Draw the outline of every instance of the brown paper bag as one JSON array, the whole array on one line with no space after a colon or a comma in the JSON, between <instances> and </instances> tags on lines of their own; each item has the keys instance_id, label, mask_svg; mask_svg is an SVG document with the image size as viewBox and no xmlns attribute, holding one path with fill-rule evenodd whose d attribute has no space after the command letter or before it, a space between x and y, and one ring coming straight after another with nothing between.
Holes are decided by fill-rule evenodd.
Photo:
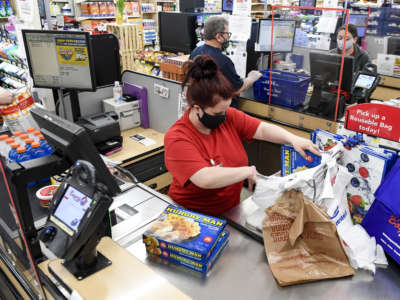
<instances>
[{"instance_id":1,"label":"brown paper bag","mask_svg":"<svg viewBox=\"0 0 400 300\"><path fill-rule=\"evenodd\" d=\"M294 190L290 190L285 192L277 201L276 204L266 209L267 215L263 221L262 228L266 253L271 270L279 285L283 286L306 282L332 278L343 277L353 275L354 271L350 265L340 242L335 226L326 213L313 203L304 197L302 193Z\"/></svg>"}]
</instances>

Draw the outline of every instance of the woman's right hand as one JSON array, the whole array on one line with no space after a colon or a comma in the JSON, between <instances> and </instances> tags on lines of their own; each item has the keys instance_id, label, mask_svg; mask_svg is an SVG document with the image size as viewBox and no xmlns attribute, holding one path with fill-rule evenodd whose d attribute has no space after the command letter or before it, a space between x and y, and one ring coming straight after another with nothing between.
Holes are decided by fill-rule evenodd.
<instances>
[{"instance_id":1,"label":"woman's right hand","mask_svg":"<svg viewBox=\"0 0 400 300\"><path fill-rule=\"evenodd\" d=\"M257 171L255 167L256 166L251 166L247 168L249 169L248 170L249 174L247 178L248 182L248 189L251 191L253 191L253 188L256 183L257 179Z\"/></svg>"}]
</instances>

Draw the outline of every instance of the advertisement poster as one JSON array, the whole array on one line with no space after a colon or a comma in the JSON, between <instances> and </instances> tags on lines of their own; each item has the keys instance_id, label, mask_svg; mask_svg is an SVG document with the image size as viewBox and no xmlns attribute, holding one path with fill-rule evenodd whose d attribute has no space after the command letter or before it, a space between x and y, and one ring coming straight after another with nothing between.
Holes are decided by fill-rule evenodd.
<instances>
[{"instance_id":1,"label":"advertisement poster","mask_svg":"<svg viewBox=\"0 0 400 300\"><path fill-rule=\"evenodd\" d=\"M251 11L252 1L250 0L234 0L233 7L233 15L242 15L249 16L251 15Z\"/></svg>"},{"instance_id":2,"label":"advertisement poster","mask_svg":"<svg viewBox=\"0 0 400 300\"><path fill-rule=\"evenodd\" d=\"M57 56L59 64L64 65L73 65L88 66L89 64L88 50L87 48L86 41L81 39L65 39L57 38L56 41Z\"/></svg>"},{"instance_id":3,"label":"advertisement poster","mask_svg":"<svg viewBox=\"0 0 400 300\"><path fill-rule=\"evenodd\" d=\"M380 74L385 75L400 77L400 56L393 55L379 54L378 53L377 60L377 70Z\"/></svg>"}]
</instances>

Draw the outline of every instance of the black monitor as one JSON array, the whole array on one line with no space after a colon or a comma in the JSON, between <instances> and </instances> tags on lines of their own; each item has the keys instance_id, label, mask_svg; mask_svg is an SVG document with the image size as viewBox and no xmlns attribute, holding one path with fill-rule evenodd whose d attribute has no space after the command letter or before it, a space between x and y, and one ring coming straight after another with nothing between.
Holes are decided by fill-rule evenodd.
<instances>
[{"instance_id":1,"label":"black monitor","mask_svg":"<svg viewBox=\"0 0 400 300\"><path fill-rule=\"evenodd\" d=\"M313 92L309 106L309 111L333 119L335 115L337 100L337 94L339 85L340 67L341 69L342 56L337 54L314 52L310 52L310 61L311 81L313 85ZM346 102L351 102L351 96L353 77L353 56L345 56L344 58L341 87L341 92L339 99L338 118L343 115Z\"/></svg>"},{"instance_id":2,"label":"black monitor","mask_svg":"<svg viewBox=\"0 0 400 300\"><path fill-rule=\"evenodd\" d=\"M68 160L71 165L75 163L78 160L85 160L91 163L96 168L96 179L107 186L112 195L116 195L121 192L121 191L114 177L109 171L91 140L88 134L82 127L75 124L45 110L40 108L33 108L31 112L41 131L55 151L55 154Z\"/></svg>"},{"instance_id":3,"label":"black monitor","mask_svg":"<svg viewBox=\"0 0 400 300\"><path fill-rule=\"evenodd\" d=\"M160 48L162 51L173 52L173 53L182 52L188 55L196 46L197 39L195 30L197 25L197 14L193 13L169 12L159 12L159 30ZM179 33L177 32L177 28L179 28Z\"/></svg>"},{"instance_id":4,"label":"black monitor","mask_svg":"<svg viewBox=\"0 0 400 300\"><path fill-rule=\"evenodd\" d=\"M386 46L386 54L393 55L400 55L400 37L387 37L385 43L386 43L385 48Z\"/></svg>"},{"instance_id":5,"label":"black monitor","mask_svg":"<svg viewBox=\"0 0 400 300\"><path fill-rule=\"evenodd\" d=\"M292 52L294 43L295 32L296 28L296 20L274 20L273 27L274 32L273 37L273 52ZM256 48L256 51L263 52L271 52L271 41L272 19L260 19L259 23L258 36L257 40L258 48Z\"/></svg>"},{"instance_id":6,"label":"black monitor","mask_svg":"<svg viewBox=\"0 0 400 300\"><path fill-rule=\"evenodd\" d=\"M357 28L357 34L359 38L361 38L365 37L367 22L368 18L368 14L350 14L349 17L349 24L352 24L356 26Z\"/></svg>"},{"instance_id":7,"label":"black monitor","mask_svg":"<svg viewBox=\"0 0 400 300\"><path fill-rule=\"evenodd\" d=\"M95 91L95 72L91 44L88 32L27 30L22 30L23 39L30 73L35 87L44 88L58 88L89 91Z\"/></svg>"},{"instance_id":8,"label":"black monitor","mask_svg":"<svg viewBox=\"0 0 400 300\"><path fill-rule=\"evenodd\" d=\"M233 0L222 0L222 11L227 12L232 12L233 10Z\"/></svg>"},{"instance_id":9,"label":"black monitor","mask_svg":"<svg viewBox=\"0 0 400 300\"><path fill-rule=\"evenodd\" d=\"M113 34L97 34L90 36L90 38L93 52L93 56L95 73L95 83L96 87L114 84L115 81L121 81L121 67L120 63L119 42L118 38Z\"/></svg>"},{"instance_id":10,"label":"black monitor","mask_svg":"<svg viewBox=\"0 0 400 300\"><path fill-rule=\"evenodd\" d=\"M310 52L310 62L311 80L313 84L322 85L322 87L327 89L332 88L337 88L338 86L341 62L342 56L338 54L333 54L314 52ZM345 56L344 60L342 80L341 89L349 94L351 93L352 84L353 76L353 56Z\"/></svg>"}]
</instances>

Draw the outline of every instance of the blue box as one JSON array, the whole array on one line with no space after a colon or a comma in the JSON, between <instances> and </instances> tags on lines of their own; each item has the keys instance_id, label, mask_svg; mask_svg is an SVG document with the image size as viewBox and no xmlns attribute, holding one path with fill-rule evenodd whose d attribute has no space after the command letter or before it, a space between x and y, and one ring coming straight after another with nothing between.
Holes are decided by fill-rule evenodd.
<instances>
[{"instance_id":1,"label":"blue box","mask_svg":"<svg viewBox=\"0 0 400 300\"><path fill-rule=\"evenodd\" d=\"M219 237L215 246L211 253L210 257L204 262L200 262L196 260L190 259L186 257L174 252L162 251L161 255L159 255L160 259L165 263L165 261L181 266L200 273L204 275L208 273L224 249L227 244L229 240L229 231L224 230Z\"/></svg>"},{"instance_id":2,"label":"blue box","mask_svg":"<svg viewBox=\"0 0 400 300\"><path fill-rule=\"evenodd\" d=\"M310 168L317 166L321 163L321 157L310 152L306 150L306 153L309 159L307 160L302 157L292 146L284 145L281 148L281 176L285 176L294 173Z\"/></svg>"},{"instance_id":3,"label":"blue box","mask_svg":"<svg viewBox=\"0 0 400 300\"><path fill-rule=\"evenodd\" d=\"M378 244L382 246L386 253L392 257L400 265L400 199L398 195L400 194L400 160L398 160L375 193L375 200L363 220L361 224L371 236L375 237Z\"/></svg>"},{"instance_id":4,"label":"blue box","mask_svg":"<svg viewBox=\"0 0 400 300\"><path fill-rule=\"evenodd\" d=\"M218 238L223 231L226 225L226 221L221 219L194 212L171 205L170 204L153 224L151 228L146 231L143 236L143 241L146 245L147 251L152 254L159 255L164 251L173 252L191 259L205 263L209 258L213 249L216 245Z\"/></svg>"}]
</instances>

